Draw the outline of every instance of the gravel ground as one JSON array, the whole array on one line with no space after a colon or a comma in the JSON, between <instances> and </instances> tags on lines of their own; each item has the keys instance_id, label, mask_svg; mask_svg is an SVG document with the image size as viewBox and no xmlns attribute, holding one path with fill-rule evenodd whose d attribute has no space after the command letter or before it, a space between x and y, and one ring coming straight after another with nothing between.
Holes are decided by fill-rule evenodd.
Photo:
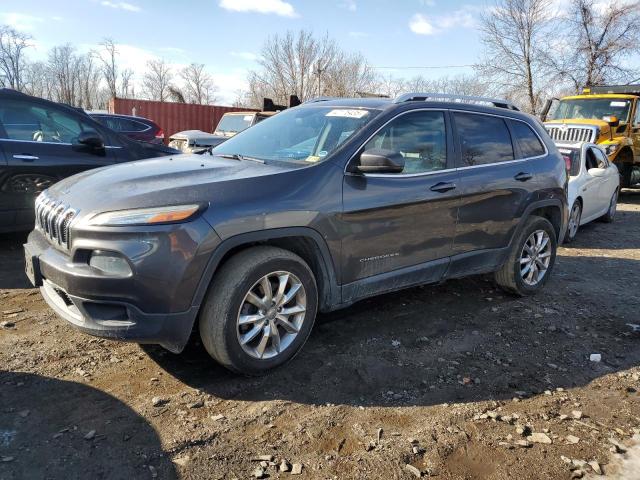
<instances>
[{"instance_id":1,"label":"gravel ground","mask_svg":"<svg viewBox=\"0 0 640 480\"><path fill-rule=\"evenodd\" d=\"M615 224L594 223L583 228L574 244L561 248L553 278L542 295L522 300L496 290L489 276L474 277L378 297L321 317L303 351L286 367L262 378L236 377L216 365L195 339L180 356L155 347L112 342L83 335L56 317L22 275L21 236L0 237L0 479L146 478L225 479L239 478L396 479L434 476L440 479L520 479L588 477L600 469L610 478L639 479L639 448L632 437L640 432L640 326L637 272L640 262L640 192L626 192ZM590 361L590 354L600 354L601 362ZM299 478L290 472L301 467Z\"/></svg>"}]
</instances>

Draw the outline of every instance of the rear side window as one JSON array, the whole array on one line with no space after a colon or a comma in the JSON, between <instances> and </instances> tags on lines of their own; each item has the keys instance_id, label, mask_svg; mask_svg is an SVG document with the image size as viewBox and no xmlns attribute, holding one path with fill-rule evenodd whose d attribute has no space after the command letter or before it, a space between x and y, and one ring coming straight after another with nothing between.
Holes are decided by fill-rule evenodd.
<instances>
[{"instance_id":1,"label":"rear side window","mask_svg":"<svg viewBox=\"0 0 640 480\"><path fill-rule=\"evenodd\" d=\"M149 129L149 126L141 122L131 119L119 118L118 121L120 124L120 130L124 132L139 132L144 131Z\"/></svg>"},{"instance_id":2,"label":"rear side window","mask_svg":"<svg viewBox=\"0 0 640 480\"><path fill-rule=\"evenodd\" d=\"M528 124L518 121L511 121L512 130L521 152L523 158L527 158L545 155L545 149L538 136L534 132Z\"/></svg>"},{"instance_id":3,"label":"rear side window","mask_svg":"<svg viewBox=\"0 0 640 480\"><path fill-rule=\"evenodd\" d=\"M462 150L462 166L475 166L514 160L514 153L510 134L506 124L502 118L486 115L463 113L453 113L454 119Z\"/></svg>"}]
</instances>

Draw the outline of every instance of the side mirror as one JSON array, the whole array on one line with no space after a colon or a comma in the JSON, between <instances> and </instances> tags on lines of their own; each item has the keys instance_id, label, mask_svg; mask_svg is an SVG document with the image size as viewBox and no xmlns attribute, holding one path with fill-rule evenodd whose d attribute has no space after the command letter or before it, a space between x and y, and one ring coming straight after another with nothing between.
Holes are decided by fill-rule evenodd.
<instances>
[{"instance_id":1,"label":"side mirror","mask_svg":"<svg viewBox=\"0 0 640 480\"><path fill-rule=\"evenodd\" d=\"M103 139L98 132L89 130L88 131L84 131L79 134L76 140L76 144L80 146L88 147L95 150L104 149L104 143Z\"/></svg>"},{"instance_id":2,"label":"side mirror","mask_svg":"<svg viewBox=\"0 0 640 480\"><path fill-rule=\"evenodd\" d=\"M405 164L404 158L399 152L383 149L371 149L363 152L360 156L360 163L354 168L361 173L399 173L403 171Z\"/></svg>"},{"instance_id":3,"label":"side mirror","mask_svg":"<svg viewBox=\"0 0 640 480\"><path fill-rule=\"evenodd\" d=\"M606 169L602 168L592 168L588 170L588 174L594 177L604 177L606 173Z\"/></svg>"},{"instance_id":4,"label":"side mirror","mask_svg":"<svg viewBox=\"0 0 640 480\"><path fill-rule=\"evenodd\" d=\"M607 123L612 127L617 127L620 123L619 119L615 116L605 116L601 118L603 119L602 120Z\"/></svg>"}]
</instances>

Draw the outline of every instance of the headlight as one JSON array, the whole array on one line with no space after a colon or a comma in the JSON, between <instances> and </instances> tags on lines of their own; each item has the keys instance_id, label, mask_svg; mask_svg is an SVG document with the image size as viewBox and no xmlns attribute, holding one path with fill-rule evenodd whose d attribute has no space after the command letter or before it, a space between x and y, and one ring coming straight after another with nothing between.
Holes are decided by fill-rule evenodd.
<instances>
[{"instance_id":1,"label":"headlight","mask_svg":"<svg viewBox=\"0 0 640 480\"><path fill-rule=\"evenodd\" d=\"M618 149L619 145L617 144L609 144L604 146L606 154L609 156L611 155Z\"/></svg>"},{"instance_id":2,"label":"headlight","mask_svg":"<svg viewBox=\"0 0 640 480\"><path fill-rule=\"evenodd\" d=\"M89 225L112 226L147 225L152 224L173 223L186 220L200 210L200 205L194 204L190 205L185 205L161 207L147 208L124 210L101 213L96 215L89 220Z\"/></svg>"}]
</instances>

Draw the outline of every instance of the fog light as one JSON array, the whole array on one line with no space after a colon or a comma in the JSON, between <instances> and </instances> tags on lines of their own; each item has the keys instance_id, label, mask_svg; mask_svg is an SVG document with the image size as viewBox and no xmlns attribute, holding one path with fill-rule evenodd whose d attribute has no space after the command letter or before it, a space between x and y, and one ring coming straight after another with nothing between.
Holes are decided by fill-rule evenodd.
<instances>
[{"instance_id":1,"label":"fog light","mask_svg":"<svg viewBox=\"0 0 640 480\"><path fill-rule=\"evenodd\" d=\"M127 260L118 254L113 252L93 251L90 258L89 263L90 266L99 270L109 275L125 277L133 274Z\"/></svg>"}]
</instances>

